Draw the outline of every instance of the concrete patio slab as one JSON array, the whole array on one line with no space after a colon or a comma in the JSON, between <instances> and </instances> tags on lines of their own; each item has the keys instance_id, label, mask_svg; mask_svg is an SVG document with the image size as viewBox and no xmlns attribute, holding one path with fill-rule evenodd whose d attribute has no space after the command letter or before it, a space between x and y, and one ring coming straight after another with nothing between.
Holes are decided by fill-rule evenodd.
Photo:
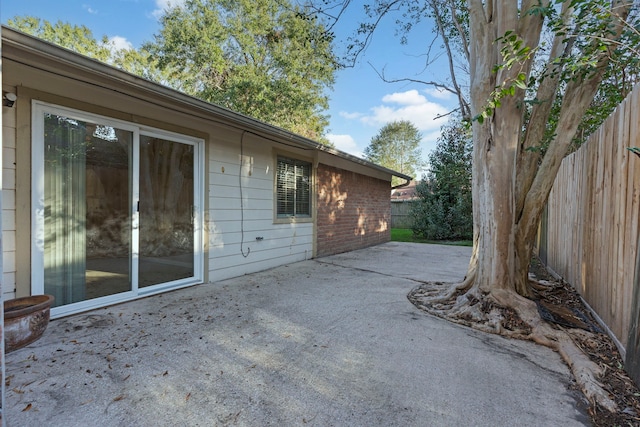
<instances>
[{"instance_id":1,"label":"concrete patio slab","mask_svg":"<svg viewBox=\"0 0 640 427\"><path fill-rule=\"evenodd\" d=\"M571 375L556 353L533 343L509 340L448 323L417 310L405 297L418 280L460 280L466 270L471 248L393 242L363 250L302 262L217 283L197 286L52 321L41 340L6 356L7 393L5 415L8 426L326 426L576 426L589 424L577 393L571 390Z\"/></svg>"}]
</instances>

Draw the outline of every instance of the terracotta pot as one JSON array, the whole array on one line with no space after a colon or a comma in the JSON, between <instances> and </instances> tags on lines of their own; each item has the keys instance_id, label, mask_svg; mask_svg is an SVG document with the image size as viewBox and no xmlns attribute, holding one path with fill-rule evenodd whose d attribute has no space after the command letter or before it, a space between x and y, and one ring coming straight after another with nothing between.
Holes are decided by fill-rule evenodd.
<instances>
[{"instance_id":1,"label":"terracotta pot","mask_svg":"<svg viewBox=\"0 0 640 427\"><path fill-rule=\"evenodd\" d=\"M11 352L27 345L40 338L49 323L50 313L50 308L55 298L50 295L36 295L4 301L4 323L5 345L5 353Z\"/></svg>"}]
</instances>

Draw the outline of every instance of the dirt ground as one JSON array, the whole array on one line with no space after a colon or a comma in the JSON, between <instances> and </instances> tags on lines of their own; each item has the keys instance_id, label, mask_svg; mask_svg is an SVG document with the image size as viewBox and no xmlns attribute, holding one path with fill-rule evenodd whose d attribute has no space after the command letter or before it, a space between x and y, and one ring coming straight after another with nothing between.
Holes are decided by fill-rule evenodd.
<instances>
[{"instance_id":1,"label":"dirt ground","mask_svg":"<svg viewBox=\"0 0 640 427\"><path fill-rule=\"evenodd\" d=\"M575 333L574 338L579 345L589 356L591 360L603 367L605 374L600 380L620 409L617 413L612 413L589 401L588 413L594 426L640 426L640 390L623 369L623 361L613 341L604 333L600 329L597 323L582 301L577 292L569 285L556 279L548 273L539 260L534 259L531 266L531 272L539 279L551 282L555 285L538 294L541 307L564 307L570 313L574 314L574 320L583 328L593 332L593 338L586 339ZM563 324L562 316L547 312L540 312L548 321L550 317L561 324L557 327L572 327L568 324Z\"/></svg>"}]
</instances>

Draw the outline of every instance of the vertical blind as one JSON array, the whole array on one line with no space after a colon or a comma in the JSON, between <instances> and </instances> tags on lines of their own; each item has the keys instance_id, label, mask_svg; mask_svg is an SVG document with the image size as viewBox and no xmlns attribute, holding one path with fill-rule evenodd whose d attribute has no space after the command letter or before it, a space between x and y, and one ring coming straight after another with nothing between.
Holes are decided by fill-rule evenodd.
<instances>
[{"instance_id":1,"label":"vertical blind","mask_svg":"<svg viewBox=\"0 0 640 427\"><path fill-rule=\"evenodd\" d=\"M91 125L86 123L50 114L45 114L45 136L44 140L45 164L45 242L44 261L45 269L44 276L45 292L54 296L56 306L83 300L85 298L86 238L85 220L86 214L85 194L86 156L87 138Z\"/></svg>"}]
</instances>

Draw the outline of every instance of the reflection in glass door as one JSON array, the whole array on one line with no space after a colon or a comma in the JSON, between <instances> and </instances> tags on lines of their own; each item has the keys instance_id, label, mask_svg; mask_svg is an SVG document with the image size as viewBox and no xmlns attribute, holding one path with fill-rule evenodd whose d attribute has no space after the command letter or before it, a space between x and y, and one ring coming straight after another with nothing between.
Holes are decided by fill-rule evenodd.
<instances>
[{"instance_id":1,"label":"reflection in glass door","mask_svg":"<svg viewBox=\"0 0 640 427\"><path fill-rule=\"evenodd\" d=\"M54 114L44 114L44 292L55 296L55 307L131 290L130 266L131 238L130 204L131 200L131 152L133 132Z\"/></svg>"},{"instance_id":2,"label":"reflection in glass door","mask_svg":"<svg viewBox=\"0 0 640 427\"><path fill-rule=\"evenodd\" d=\"M194 145L172 141L152 136L140 135L139 228L139 264L138 287L144 287L194 277Z\"/></svg>"}]
</instances>

